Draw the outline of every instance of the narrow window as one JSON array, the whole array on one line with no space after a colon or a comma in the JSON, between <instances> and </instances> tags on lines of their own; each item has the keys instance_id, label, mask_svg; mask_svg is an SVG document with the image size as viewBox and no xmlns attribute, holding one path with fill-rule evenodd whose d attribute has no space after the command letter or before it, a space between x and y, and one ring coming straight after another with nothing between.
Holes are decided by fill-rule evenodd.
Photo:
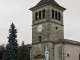
<instances>
[{"instance_id":1,"label":"narrow window","mask_svg":"<svg viewBox=\"0 0 80 60\"><path fill-rule=\"evenodd\" d=\"M39 36L39 42L41 42L41 36Z\"/></svg>"},{"instance_id":2,"label":"narrow window","mask_svg":"<svg viewBox=\"0 0 80 60\"><path fill-rule=\"evenodd\" d=\"M57 19L57 11L55 11L55 19Z\"/></svg>"},{"instance_id":3,"label":"narrow window","mask_svg":"<svg viewBox=\"0 0 80 60\"><path fill-rule=\"evenodd\" d=\"M45 10L43 10L43 18L45 18Z\"/></svg>"},{"instance_id":4,"label":"narrow window","mask_svg":"<svg viewBox=\"0 0 80 60\"><path fill-rule=\"evenodd\" d=\"M35 15L35 19L38 20L38 12L36 12Z\"/></svg>"},{"instance_id":5,"label":"narrow window","mask_svg":"<svg viewBox=\"0 0 80 60\"><path fill-rule=\"evenodd\" d=\"M79 60L80 60L80 53L79 55Z\"/></svg>"},{"instance_id":6,"label":"narrow window","mask_svg":"<svg viewBox=\"0 0 80 60\"><path fill-rule=\"evenodd\" d=\"M52 18L54 18L54 10L52 10Z\"/></svg>"},{"instance_id":7,"label":"narrow window","mask_svg":"<svg viewBox=\"0 0 80 60\"><path fill-rule=\"evenodd\" d=\"M56 30L58 30L58 27L56 27Z\"/></svg>"},{"instance_id":8,"label":"narrow window","mask_svg":"<svg viewBox=\"0 0 80 60\"><path fill-rule=\"evenodd\" d=\"M61 20L61 15L59 11L58 15L58 19Z\"/></svg>"},{"instance_id":9,"label":"narrow window","mask_svg":"<svg viewBox=\"0 0 80 60\"><path fill-rule=\"evenodd\" d=\"M39 19L41 19L41 11L39 11Z\"/></svg>"},{"instance_id":10,"label":"narrow window","mask_svg":"<svg viewBox=\"0 0 80 60\"><path fill-rule=\"evenodd\" d=\"M69 58L69 54L67 54L68 59Z\"/></svg>"}]
</instances>

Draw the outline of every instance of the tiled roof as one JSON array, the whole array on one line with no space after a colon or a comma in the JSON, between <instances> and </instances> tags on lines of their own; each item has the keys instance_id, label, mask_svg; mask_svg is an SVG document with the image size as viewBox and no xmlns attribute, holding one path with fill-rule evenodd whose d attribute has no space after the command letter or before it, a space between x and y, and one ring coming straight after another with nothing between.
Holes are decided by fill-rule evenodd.
<instances>
[{"instance_id":1,"label":"tiled roof","mask_svg":"<svg viewBox=\"0 0 80 60\"><path fill-rule=\"evenodd\" d=\"M31 8L30 9L34 8L46 3L51 3L55 5L64 9L65 9L65 8L59 5L56 1L52 0L41 0L37 5Z\"/></svg>"},{"instance_id":2,"label":"tiled roof","mask_svg":"<svg viewBox=\"0 0 80 60\"><path fill-rule=\"evenodd\" d=\"M80 45L80 42L67 39L62 39L55 42L58 43L66 43L73 44Z\"/></svg>"}]
</instances>

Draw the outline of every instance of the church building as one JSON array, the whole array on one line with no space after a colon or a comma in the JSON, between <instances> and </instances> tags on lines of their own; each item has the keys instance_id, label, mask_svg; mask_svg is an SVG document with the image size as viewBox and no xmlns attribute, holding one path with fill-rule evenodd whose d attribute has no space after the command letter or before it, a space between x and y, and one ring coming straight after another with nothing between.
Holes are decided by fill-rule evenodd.
<instances>
[{"instance_id":1,"label":"church building","mask_svg":"<svg viewBox=\"0 0 80 60\"><path fill-rule=\"evenodd\" d=\"M48 52L49 50L49 56L48 60L80 60L80 42L75 41L67 39L64 39L64 31L63 16L63 12L67 9L61 6L54 0L41 0L38 4L31 8L30 9L32 12L32 47L30 53L30 60L46 60L45 58L45 54L46 48Z\"/></svg>"}]
</instances>

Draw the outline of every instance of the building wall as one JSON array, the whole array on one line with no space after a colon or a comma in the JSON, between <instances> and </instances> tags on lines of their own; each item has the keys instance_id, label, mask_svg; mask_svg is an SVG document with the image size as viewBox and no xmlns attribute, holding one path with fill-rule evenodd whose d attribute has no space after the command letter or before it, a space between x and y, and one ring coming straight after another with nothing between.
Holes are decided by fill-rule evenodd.
<instances>
[{"instance_id":1,"label":"building wall","mask_svg":"<svg viewBox=\"0 0 80 60\"><path fill-rule=\"evenodd\" d=\"M47 17L48 5L47 6L43 6L36 9L37 10L32 11L32 22L33 26L35 24L37 24L47 21ZM38 12L38 14L40 10L41 11L41 19L40 21L38 16L38 21L36 21L35 17L35 13ZM45 15L46 18L44 18L46 19L42 18L43 14L42 16L42 10L45 9L46 10ZM39 17L39 14L38 15Z\"/></svg>"},{"instance_id":2,"label":"building wall","mask_svg":"<svg viewBox=\"0 0 80 60\"><path fill-rule=\"evenodd\" d=\"M62 44L55 44L54 47L54 60L62 60Z\"/></svg>"},{"instance_id":3,"label":"building wall","mask_svg":"<svg viewBox=\"0 0 80 60\"><path fill-rule=\"evenodd\" d=\"M64 26L52 23L50 25L50 40L55 42L56 41L62 39L64 39ZM58 29L56 29L57 26Z\"/></svg>"},{"instance_id":4,"label":"building wall","mask_svg":"<svg viewBox=\"0 0 80 60\"><path fill-rule=\"evenodd\" d=\"M50 26L49 28L50 24L51 23L45 22L47 23L42 23L43 28L42 32L38 32L38 30L37 29L40 24L32 26L32 43L40 43L39 40L39 36L41 36L41 42L51 41L50 40Z\"/></svg>"},{"instance_id":5,"label":"building wall","mask_svg":"<svg viewBox=\"0 0 80 60\"><path fill-rule=\"evenodd\" d=\"M32 43L34 43L38 42L38 37L41 36L42 38L42 42L45 41L55 41L61 39L65 38L64 37L64 32L63 19L63 11L59 9L54 6L54 7L50 5L45 5L47 6L40 6L42 7L35 9L37 10L32 11L32 15L33 19L32 17L33 24L32 29ZM45 9L46 13L45 11L45 18L41 18L41 20L36 21L35 18L35 13L43 10ZM55 19L55 17L53 20L52 15L52 9L55 9L53 10L61 13L61 21ZM37 30L37 26L38 28L39 24L42 24L43 28L42 32L40 34ZM58 29L59 30L56 30L56 26ZM47 21L47 22L46 23L46 21ZM49 21L49 22L48 23L48 21ZM50 23L50 21L51 21L51 22Z\"/></svg>"},{"instance_id":6,"label":"building wall","mask_svg":"<svg viewBox=\"0 0 80 60\"><path fill-rule=\"evenodd\" d=\"M62 24L63 26L63 10L59 9L61 8L57 8L54 6L48 5L45 5L41 6L32 11L32 24L36 24L47 21L51 21L58 24ZM54 18L55 16L55 11L62 13L61 14L61 20L59 21L58 19L52 18L52 10L54 10ZM38 12L38 14L40 10L41 12L41 20L39 20L39 14L38 17L38 21L36 21L35 17L35 13ZM45 18L42 18L43 14L42 15L42 10L45 10Z\"/></svg>"},{"instance_id":7,"label":"building wall","mask_svg":"<svg viewBox=\"0 0 80 60\"><path fill-rule=\"evenodd\" d=\"M80 48L80 46L76 45L69 44L65 44L64 47L64 60L79 60ZM69 54L69 57L66 55Z\"/></svg>"},{"instance_id":8,"label":"building wall","mask_svg":"<svg viewBox=\"0 0 80 60\"><path fill-rule=\"evenodd\" d=\"M63 60L79 60L80 48L80 46L76 45L69 44L65 43L67 44L63 44ZM54 47L54 60L62 60L62 44L55 44ZM68 56L69 56L69 57L68 58Z\"/></svg>"},{"instance_id":9,"label":"building wall","mask_svg":"<svg viewBox=\"0 0 80 60\"><path fill-rule=\"evenodd\" d=\"M35 60L35 58L34 57L39 55L40 54L45 56L46 47L49 52L49 60L53 60L54 56L54 44L50 42L46 42L48 43L44 43L34 44L32 46L30 56L31 54L31 60ZM45 59L45 58L44 57L44 59Z\"/></svg>"},{"instance_id":10,"label":"building wall","mask_svg":"<svg viewBox=\"0 0 80 60\"><path fill-rule=\"evenodd\" d=\"M50 20L55 23L60 24L64 25L63 24L63 11L62 10L57 8L54 6L49 6L49 14L51 19ZM58 19L52 18L52 10L54 10L54 18L55 16L55 11L62 13L61 14L61 20L59 21ZM57 18L58 18L58 17L57 16Z\"/></svg>"}]
</instances>

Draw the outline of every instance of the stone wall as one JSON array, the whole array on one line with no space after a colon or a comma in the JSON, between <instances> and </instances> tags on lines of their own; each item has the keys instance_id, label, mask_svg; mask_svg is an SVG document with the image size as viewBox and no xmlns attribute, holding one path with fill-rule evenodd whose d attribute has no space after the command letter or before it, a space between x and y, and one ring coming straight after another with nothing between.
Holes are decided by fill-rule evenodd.
<instances>
[{"instance_id":1,"label":"stone wall","mask_svg":"<svg viewBox=\"0 0 80 60\"><path fill-rule=\"evenodd\" d=\"M50 40L54 42L61 39L64 39L64 26L52 23L50 25ZM57 28L57 29L56 30L56 28Z\"/></svg>"},{"instance_id":2,"label":"stone wall","mask_svg":"<svg viewBox=\"0 0 80 60\"><path fill-rule=\"evenodd\" d=\"M49 60L53 60L54 55L53 57L54 53L54 47L53 43L49 42L47 43L43 43L37 44L33 44L31 50L31 60L35 60L34 57L38 55L40 55L40 54L45 56L45 55L46 47L49 52L49 56L50 54L49 59Z\"/></svg>"}]
</instances>

